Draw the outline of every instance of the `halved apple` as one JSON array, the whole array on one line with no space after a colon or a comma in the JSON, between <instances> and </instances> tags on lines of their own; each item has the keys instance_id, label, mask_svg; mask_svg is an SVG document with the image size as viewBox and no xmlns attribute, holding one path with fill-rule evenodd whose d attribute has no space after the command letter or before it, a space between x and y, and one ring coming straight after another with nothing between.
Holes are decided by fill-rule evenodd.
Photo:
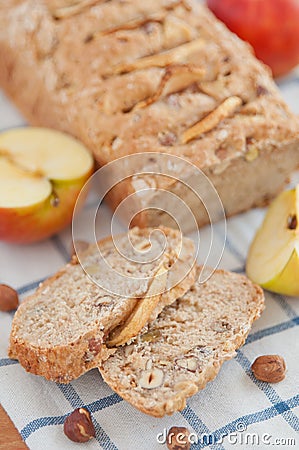
<instances>
[{"instance_id":1,"label":"halved apple","mask_svg":"<svg viewBox=\"0 0 299 450\"><path fill-rule=\"evenodd\" d=\"M0 134L0 239L11 242L26 243L37 241L46 238L62 229L71 222L74 207L81 189L93 171L93 158L86 148L78 141L64 133L44 128L27 127L9 130Z\"/></svg>"},{"instance_id":2,"label":"halved apple","mask_svg":"<svg viewBox=\"0 0 299 450\"><path fill-rule=\"evenodd\" d=\"M292 296L299 296L299 185L294 189L284 192L277 197L271 205L268 210L262 225L258 231L251 245L248 256L247 261L246 271L249 278L266 289L274 292Z\"/></svg>"}]
</instances>

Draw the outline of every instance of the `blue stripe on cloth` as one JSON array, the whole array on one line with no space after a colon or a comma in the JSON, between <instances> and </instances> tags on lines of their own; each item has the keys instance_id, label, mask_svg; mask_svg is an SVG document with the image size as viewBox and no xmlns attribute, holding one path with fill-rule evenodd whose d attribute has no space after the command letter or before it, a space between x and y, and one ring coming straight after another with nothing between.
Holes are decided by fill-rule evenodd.
<instances>
[{"instance_id":1,"label":"blue stripe on cloth","mask_svg":"<svg viewBox=\"0 0 299 450\"><path fill-rule=\"evenodd\" d=\"M46 278L42 278L42 279L37 280L28 284L22 286L17 289L18 294L21 295L26 293L29 291L36 289L39 285L41 283L46 280L44 279Z\"/></svg>"},{"instance_id":2,"label":"blue stripe on cloth","mask_svg":"<svg viewBox=\"0 0 299 450\"><path fill-rule=\"evenodd\" d=\"M102 410L119 403L124 400L116 394L112 394L112 395L105 397L95 401L88 405L87 404L87 409L92 413ZM110 438L100 426L97 421L94 420L94 423L96 432L96 436L99 442L104 449L111 450L117 450L117 448L113 442L111 442Z\"/></svg>"},{"instance_id":3,"label":"blue stripe on cloth","mask_svg":"<svg viewBox=\"0 0 299 450\"><path fill-rule=\"evenodd\" d=\"M18 362L19 361L8 358L3 358L1 359L0 360L0 367L8 366L18 364Z\"/></svg>"},{"instance_id":4,"label":"blue stripe on cloth","mask_svg":"<svg viewBox=\"0 0 299 450\"><path fill-rule=\"evenodd\" d=\"M211 438L213 442L220 441L222 437L224 437L234 432L238 432L240 429L240 424L245 425L245 429L250 425L255 423L259 423L273 418L281 414L286 411L289 411L293 408L299 406L299 394L293 397L277 404L260 411L239 417L239 418L231 422L216 430L211 434ZM191 447L192 450L199 450L205 448L208 444L199 442L198 444L193 444Z\"/></svg>"},{"instance_id":5,"label":"blue stripe on cloth","mask_svg":"<svg viewBox=\"0 0 299 450\"><path fill-rule=\"evenodd\" d=\"M242 351L238 350L235 360L238 362L245 371L247 375L258 387L266 396L271 403L276 407L276 405L283 405L283 400L272 386L269 384L256 379L253 374L251 368L251 363L248 358L244 355ZM279 412L291 428L299 430L299 418L288 408L284 410L282 408Z\"/></svg>"},{"instance_id":6,"label":"blue stripe on cloth","mask_svg":"<svg viewBox=\"0 0 299 450\"><path fill-rule=\"evenodd\" d=\"M84 407L84 403L74 388L71 384L64 384L56 383L56 384L65 397L71 405L74 408Z\"/></svg>"},{"instance_id":7,"label":"blue stripe on cloth","mask_svg":"<svg viewBox=\"0 0 299 450\"><path fill-rule=\"evenodd\" d=\"M237 248L232 242L228 236L227 234L226 239L226 246L229 252L234 256L235 256L238 261L244 265L245 261L245 257L244 256Z\"/></svg>"},{"instance_id":8,"label":"blue stripe on cloth","mask_svg":"<svg viewBox=\"0 0 299 450\"><path fill-rule=\"evenodd\" d=\"M71 256L69 252L66 248L58 235L54 235L51 239L51 241L64 260L65 262L69 262L71 258Z\"/></svg>"},{"instance_id":9,"label":"blue stripe on cloth","mask_svg":"<svg viewBox=\"0 0 299 450\"><path fill-rule=\"evenodd\" d=\"M296 317L297 315L296 311L288 304L285 298L281 295L276 294L272 294L271 297L277 303L278 303L281 308L290 319L292 319Z\"/></svg>"},{"instance_id":10,"label":"blue stripe on cloth","mask_svg":"<svg viewBox=\"0 0 299 450\"><path fill-rule=\"evenodd\" d=\"M56 383L58 387L64 395L74 409L81 407L85 407L84 403L80 397L77 393L75 389L71 384L65 385ZM93 423L95 428L97 441L99 442L103 449L108 450L117 450L117 448L108 435L93 416ZM99 408L102 409L104 408Z\"/></svg>"},{"instance_id":11,"label":"blue stripe on cloth","mask_svg":"<svg viewBox=\"0 0 299 450\"><path fill-rule=\"evenodd\" d=\"M215 227L215 230L217 234L220 238L225 239L225 249L228 249L229 252L236 257L237 260L244 266L245 266L245 258L232 242L229 237L228 234L228 232L227 231L225 236L223 233L217 228L219 227Z\"/></svg>"},{"instance_id":12,"label":"blue stripe on cloth","mask_svg":"<svg viewBox=\"0 0 299 450\"><path fill-rule=\"evenodd\" d=\"M115 393L116 394L113 394L95 401L93 403L89 404L88 409L92 412L96 412L114 405L123 401L123 400L120 396Z\"/></svg>"},{"instance_id":13,"label":"blue stripe on cloth","mask_svg":"<svg viewBox=\"0 0 299 450\"><path fill-rule=\"evenodd\" d=\"M107 397L98 400L86 405L75 403L76 401L82 402L76 391L67 387L66 392L66 398L70 399L74 408L83 406L87 409L92 413L96 412L118 403L122 401L122 400L117 394L113 394ZM37 418L26 425L20 432L23 440L27 440L30 435L41 428L52 425L59 425L63 424L66 418L69 414L58 416ZM95 426L97 439L101 446L106 450L117 450L117 448L106 433L101 428L97 422L93 417L93 422ZM58 385L59 387L63 385Z\"/></svg>"},{"instance_id":14,"label":"blue stripe on cloth","mask_svg":"<svg viewBox=\"0 0 299 450\"><path fill-rule=\"evenodd\" d=\"M215 442L211 440L211 432L209 429L198 416L188 404L182 412L181 410L181 414L192 428L195 432L197 435L202 437L202 439L205 439L207 444L209 444L211 449L217 448L217 450L225 450L223 446L218 444L216 446L212 443Z\"/></svg>"},{"instance_id":15,"label":"blue stripe on cloth","mask_svg":"<svg viewBox=\"0 0 299 450\"><path fill-rule=\"evenodd\" d=\"M241 274L245 274L245 266L241 266L241 267L230 270L235 273Z\"/></svg>"},{"instance_id":16,"label":"blue stripe on cloth","mask_svg":"<svg viewBox=\"0 0 299 450\"><path fill-rule=\"evenodd\" d=\"M258 331L249 335L247 338L245 345L247 345L251 343L261 339L268 336L281 332L299 325L299 316L297 316L290 320Z\"/></svg>"}]
</instances>

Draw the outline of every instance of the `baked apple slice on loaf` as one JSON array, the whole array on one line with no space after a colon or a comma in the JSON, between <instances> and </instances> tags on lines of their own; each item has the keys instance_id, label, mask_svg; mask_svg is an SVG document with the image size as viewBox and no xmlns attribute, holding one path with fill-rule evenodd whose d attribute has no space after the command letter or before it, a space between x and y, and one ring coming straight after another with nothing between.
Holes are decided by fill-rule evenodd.
<instances>
[{"instance_id":1,"label":"baked apple slice on loaf","mask_svg":"<svg viewBox=\"0 0 299 450\"><path fill-rule=\"evenodd\" d=\"M264 298L262 289L252 283L244 276L217 269L209 280L203 284L197 283L184 295L170 306L166 307L145 332L126 345L120 348L99 367L105 382L122 397L144 413L159 417L181 410L186 406L186 399L205 387L207 383L215 378L223 362L234 357L236 351L244 342L254 320L259 317L264 308Z\"/></svg>"},{"instance_id":2,"label":"baked apple slice on loaf","mask_svg":"<svg viewBox=\"0 0 299 450\"><path fill-rule=\"evenodd\" d=\"M195 281L194 244L190 239L182 237L178 231L165 228L159 230L132 228L129 233L106 239L90 246L70 263L40 286L36 292L22 303L15 315L12 326L9 354L11 358L18 359L27 371L43 376L47 379L66 383L97 366L113 352L117 346L123 344L138 334L148 322L154 320L164 307L174 301L188 290Z\"/></svg>"}]
</instances>

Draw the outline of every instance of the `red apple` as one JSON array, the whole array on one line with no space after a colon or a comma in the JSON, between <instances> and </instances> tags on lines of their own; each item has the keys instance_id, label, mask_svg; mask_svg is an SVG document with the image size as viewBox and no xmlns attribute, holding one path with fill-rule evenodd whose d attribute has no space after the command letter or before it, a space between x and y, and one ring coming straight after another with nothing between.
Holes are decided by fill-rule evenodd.
<instances>
[{"instance_id":1,"label":"red apple","mask_svg":"<svg viewBox=\"0 0 299 450\"><path fill-rule=\"evenodd\" d=\"M92 172L93 166L93 160L89 152L80 142L60 132L48 129L27 127L10 130L0 134L0 239L8 242L27 243L37 241L48 237L62 229L71 222L74 207L80 191Z\"/></svg>"},{"instance_id":2,"label":"red apple","mask_svg":"<svg viewBox=\"0 0 299 450\"><path fill-rule=\"evenodd\" d=\"M272 70L275 77L286 74L299 63L299 0L207 0L207 4L217 17L221 20L234 32L252 45L258 58L268 65Z\"/></svg>"}]
</instances>

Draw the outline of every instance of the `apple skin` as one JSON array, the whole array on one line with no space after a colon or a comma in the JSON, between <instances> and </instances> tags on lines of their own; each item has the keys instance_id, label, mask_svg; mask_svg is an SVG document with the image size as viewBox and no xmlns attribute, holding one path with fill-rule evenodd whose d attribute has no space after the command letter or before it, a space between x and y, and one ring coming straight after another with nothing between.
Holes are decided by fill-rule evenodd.
<instances>
[{"instance_id":1,"label":"apple skin","mask_svg":"<svg viewBox=\"0 0 299 450\"><path fill-rule=\"evenodd\" d=\"M291 296L299 296L299 225L298 221L299 215L299 184L295 188L282 192L271 204L265 216L262 224L255 236L251 244L248 254L246 265L246 272L248 277L255 283L270 291L281 294Z\"/></svg>"},{"instance_id":2,"label":"apple skin","mask_svg":"<svg viewBox=\"0 0 299 450\"><path fill-rule=\"evenodd\" d=\"M74 208L80 192L85 183L94 171L92 170L81 178L76 180L60 181L52 182L54 190L59 201L57 206L53 206L53 199L52 195L42 202L27 207L15 208L0 208L0 240L13 243L24 244L36 242L46 238L58 232L71 223ZM85 199L80 195L80 202Z\"/></svg>"},{"instance_id":3,"label":"apple skin","mask_svg":"<svg viewBox=\"0 0 299 450\"><path fill-rule=\"evenodd\" d=\"M299 0L207 0L207 4L214 14L227 25L230 30L234 32L244 40L248 41L253 47L257 57L270 67L275 77L281 76L287 73L299 63Z\"/></svg>"},{"instance_id":4,"label":"apple skin","mask_svg":"<svg viewBox=\"0 0 299 450\"><path fill-rule=\"evenodd\" d=\"M261 285L264 288L270 291L280 294L291 296L299 296L299 258L298 254L296 250L294 250L287 264L280 274L279 274L271 280L266 283Z\"/></svg>"}]
</instances>

